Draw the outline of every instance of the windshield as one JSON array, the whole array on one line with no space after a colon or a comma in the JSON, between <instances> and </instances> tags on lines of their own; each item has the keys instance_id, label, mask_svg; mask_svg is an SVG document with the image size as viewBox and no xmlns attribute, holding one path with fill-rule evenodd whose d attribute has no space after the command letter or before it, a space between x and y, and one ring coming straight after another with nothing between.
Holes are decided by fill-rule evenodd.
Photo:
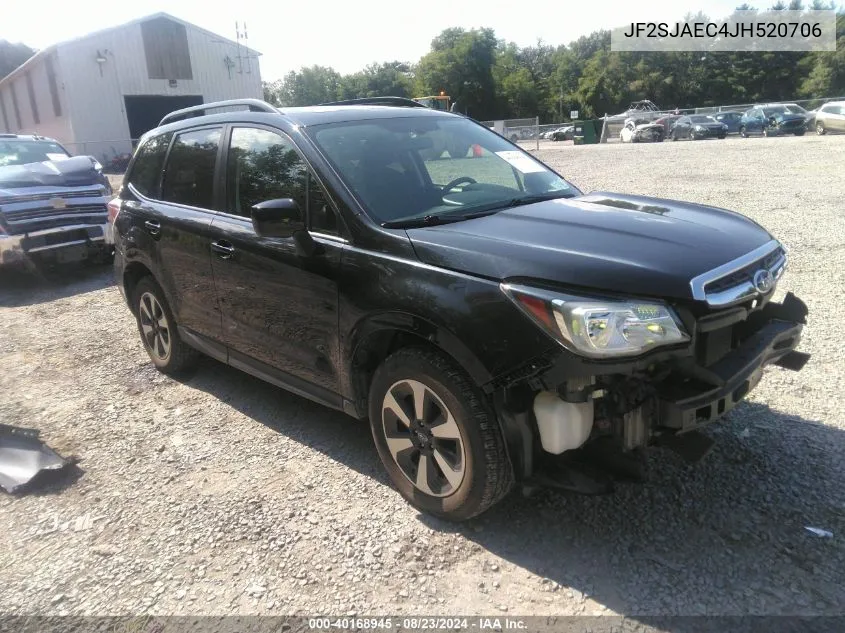
<instances>
[{"instance_id":1,"label":"windshield","mask_svg":"<svg viewBox=\"0 0 845 633\"><path fill-rule=\"evenodd\" d=\"M465 219L468 215L499 210L538 199L575 196L581 193L558 175L489 129L461 117L410 116L397 118L344 122L314 126L307 129L312 138L362 204L377 221L399 226L404 222L425 219L427 223Z\"/></svg>"},{"instance_id":2,"label":"windshield","mask_svg":"<svg viewBox=\"0 0 845 633\"><path fill-rule=\"evenodd\" d=\"M690 120L694 123L702 123L706 124L711 123L716 123L715 119L709 116L703 115L690 116Z\"/></svg>"},{"instance_id":3,"label":"windshield","mask_svg":"<svg viewBox=\"0 0 845 633\"><path fill-rule=\"evenodd\" d=\"M47 141L12 139L0 139L0 167L66 159L70 156L58 143Z\"/></svg>"},{"instance_id":4,"label":"windshield","mask_svg":"<svg viewBox=\"0 0 845 633\"><path fill-rule=\"evenodd\" d=\"M776 106L772 107L768 107L763 109L765 116L769 117L778 114L788 112L785 106Z\"/></svg>"}]
</instances>

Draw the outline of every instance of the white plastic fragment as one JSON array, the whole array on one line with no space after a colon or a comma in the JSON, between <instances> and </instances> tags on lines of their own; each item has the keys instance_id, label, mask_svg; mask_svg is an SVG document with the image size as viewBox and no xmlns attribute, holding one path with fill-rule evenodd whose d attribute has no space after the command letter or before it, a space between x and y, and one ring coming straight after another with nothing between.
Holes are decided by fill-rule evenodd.
<instances>
[{"instance_id":1,"label":"white plastic fragment","mask_svg":"<svg viewBox=\"0 0 845 633\"><path fill-rule=\"evenodd\" d=\"M806 530L815 535L822 538L833 538L833 533L827 530L820 528L808 526L804 526Z\"/></svg>"}]
</instances>

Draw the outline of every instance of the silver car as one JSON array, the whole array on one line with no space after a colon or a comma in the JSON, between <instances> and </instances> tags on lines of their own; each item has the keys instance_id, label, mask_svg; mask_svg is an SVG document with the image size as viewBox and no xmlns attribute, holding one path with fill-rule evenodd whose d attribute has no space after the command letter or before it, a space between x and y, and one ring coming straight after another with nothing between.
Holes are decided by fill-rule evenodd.
<instances>
[{"instance_id":1,"label":"silver car","mask_svg":"<svg viewBox=\"0 0 845 633\"><path fill-rule=\"evenodd\" d=\"M815 128L818 135L825 135L828 131L835 132L845 132L845 101L838 101L824 104L818 108L815 114Z\"/></svg>"}]
</instances>

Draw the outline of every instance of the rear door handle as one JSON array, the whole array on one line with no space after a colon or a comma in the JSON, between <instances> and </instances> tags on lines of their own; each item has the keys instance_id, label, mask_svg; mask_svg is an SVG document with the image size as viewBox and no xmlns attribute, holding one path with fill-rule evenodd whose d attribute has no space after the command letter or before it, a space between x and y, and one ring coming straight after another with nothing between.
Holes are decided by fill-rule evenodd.
<instances>
[{"instance_id":1,"label":"rear door handle","mask_svg":"<svg viewBox=\"0 0 845 633\"><path fill-rule=\"evenodd\" d=\"M235 251L234 247L230 243L220 240L222 241L215 241L211 243L211 247L212 251L216 253L219 258L224 259L230 259L234 255Z\"/></svg>"},{"instance_id":2,"label":"rear door handle","mask_svg":"<svg viewBox=\"0 0 845 633\"><path fill-rule=\"evenodd\" d=\"M161 227L160 223L148 220L144 223L147 230L151 235L156 236L160 235Z\"/></svg>"}]
</instances>

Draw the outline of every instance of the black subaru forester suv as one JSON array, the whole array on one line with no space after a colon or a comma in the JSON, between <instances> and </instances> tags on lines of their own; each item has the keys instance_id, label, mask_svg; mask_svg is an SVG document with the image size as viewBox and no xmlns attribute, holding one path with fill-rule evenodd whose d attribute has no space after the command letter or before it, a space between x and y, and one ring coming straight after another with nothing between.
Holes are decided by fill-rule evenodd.
<instances>
[{"instance_id":1,"label":"black subaru forester suv","mask_svg":"<svg viewBox=\"0 0 845 633\"><path fill-rule=\"evenodd\" d=\"M702 456L712 441L697 430L728 412L757 384L767 363L799 371L809 356L796 350L808 310L792 293L779 303L770 300L788 261L784 247L760 226L737 213L689 203L610 193L583 194L553 170L491 130L464 116L431 110L405 100L390 98L279 110L256 99L222 102L173 112L141 140L123 183L115 226L117 278L153 364L166 374L185 370L200 352L286 389L369 422L377 449L393 483L407 500L422 510L456 521L475 516L503 498L514 485L547 485L584 492L606 492L615 478L641 477L644 447L661 443L693 459Z\"/></svg>"}]
</instances>

